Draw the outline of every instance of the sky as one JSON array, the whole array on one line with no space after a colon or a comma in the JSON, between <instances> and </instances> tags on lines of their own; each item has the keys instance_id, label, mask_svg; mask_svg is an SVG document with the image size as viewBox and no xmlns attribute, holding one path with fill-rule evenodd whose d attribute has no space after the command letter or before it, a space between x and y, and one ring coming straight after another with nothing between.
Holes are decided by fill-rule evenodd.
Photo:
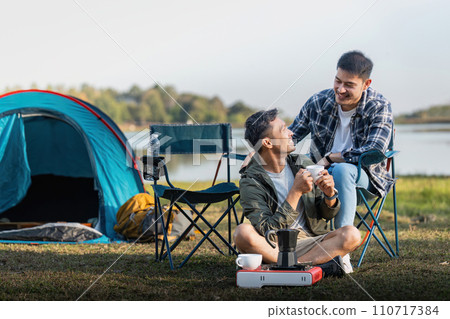
<instances>
[{"instance_id":1,"label":"sky","mask_svg":"<svg viewBox=\"0 0 450 319\"><path fill-rule=\"evenodd\" d=\"M341 54L350 50L360 50L373 60L372 86L391 101L394 115L450 102L450 0L394 0L252 1L214 1L92 0L21 0L15 1L3 1L0 16L1 39L0 90L13 87L30 88L34 82L41 90L50 85L78 86L85 83L101 88L110 87L120 90L128 90L134 83L146 89L158 84L174 86L178 92L190 92L210 97L217 96L228 106L240 100L257 109L276 107L292 118L312 94L332 86L336 70L336 63Z\"/></svg>"}]
</instances>

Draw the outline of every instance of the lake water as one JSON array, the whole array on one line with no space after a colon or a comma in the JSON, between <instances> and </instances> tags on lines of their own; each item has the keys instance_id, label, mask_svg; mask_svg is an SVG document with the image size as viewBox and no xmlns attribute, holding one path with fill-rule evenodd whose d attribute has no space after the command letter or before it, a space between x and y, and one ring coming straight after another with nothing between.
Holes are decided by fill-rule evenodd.
<instances>
[{"instance_id":1,"label":"lake water","mask_svg":"<svg viewBox=\"0 0 450 319\"><path fill-rule=\"evenodd\" d=\"M415 174L428 175L443 175L450 176L450 165L445 164L450 156L450 124L418 124L414 125L396 125L395 142L395 149L400 151L395 158L396 175L411 175ZM196 155L196 157L183 155L172 155L167 164L171 180L176 181L185 181L192 182L197 180L204 181L212 180L220 157L215 155ZM233 139L235 140L237 153L245 154L249 152L243 139L244 129L233 129ZM239 175L240 161L231 161L231 179L238 179ZM307 153L309 149L310 141L308 136L306 139L298 144L296 152L303 153ZM224 161L218 176L218 180L226 180L226 164ZM136 133L126 133L127 138L132 140L136 138ZM142 153L142 148L138 147L134 149L138 156Z\"/></svg>"}]
</instances>

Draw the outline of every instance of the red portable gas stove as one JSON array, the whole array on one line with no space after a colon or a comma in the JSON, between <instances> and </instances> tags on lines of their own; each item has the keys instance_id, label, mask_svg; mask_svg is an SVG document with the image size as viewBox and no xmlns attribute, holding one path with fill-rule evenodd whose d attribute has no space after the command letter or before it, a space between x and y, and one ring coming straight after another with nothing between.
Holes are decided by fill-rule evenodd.
<instances>
[{"instance_id":1,"label":"red portable gas stove","mask_svg":"<svg viewBox=\"0 0 450 319\"><path fill-rule=\"evenodd\" d=\"M297 263L296 247L297 237L299 231L294 229L281 229L277 231L273 230L267 231L265 235L266 240L273 248L277 247L268 239L272 235L278 237L278 246L279 250L277 264L275 265L264 265L252 270L238 270L236 276L236 283L238 287L249 288L260 288L264 286L310 286L322 279L323 273L322 268L303 265Z\"/></svg>"},{"instance_id":2,"label":"red portable gas stove","mask_svg":"<svg viewBox=\"0 0 450 319\"><path fill-rule=\"evenodd\" d=\"M271 267L268 265L263 265L254 270L238 270L236 274L236 283L238 287L245 288L260 288L264 286L310 286L322 279L323 273L321 267L305 267L298 265L294 267L287 268Z\"/></svg>"}]
</instances>

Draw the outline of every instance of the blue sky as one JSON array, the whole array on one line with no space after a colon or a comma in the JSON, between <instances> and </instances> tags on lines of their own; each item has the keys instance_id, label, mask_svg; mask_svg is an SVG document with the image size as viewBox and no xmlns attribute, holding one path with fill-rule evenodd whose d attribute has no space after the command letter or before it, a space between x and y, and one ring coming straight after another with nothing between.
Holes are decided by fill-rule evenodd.
<instances>
[{"instance_id":1,"label":"blue sky","mask_svg":"<svg viewBox=\"0 0 450 319\"><path fill-rule=\"evenodd\" d=\"M36 82L39 88L45 88L47 84L73 86L86 83L99 87L112 87L124 91L135 83L145 88L154 85L154 80L164 85L173 85L180 92L192 92L209 96L218 96L228 105L240 99L257 108L265 108L272 105L282 109L286 115L294 116L310 95L332 85L337 60L342 53L354 49L362 50L374 61L373 86L390 100L395 114L412 111L437 104L450 103L450 92L448 85L450 78L450 2L442 0L427 0L282 1L132 1L42 0L38 1L14 1L3 5L0 19L2 51L0 89L17 85L27 88Z\"/></svg>"}]
</instances>

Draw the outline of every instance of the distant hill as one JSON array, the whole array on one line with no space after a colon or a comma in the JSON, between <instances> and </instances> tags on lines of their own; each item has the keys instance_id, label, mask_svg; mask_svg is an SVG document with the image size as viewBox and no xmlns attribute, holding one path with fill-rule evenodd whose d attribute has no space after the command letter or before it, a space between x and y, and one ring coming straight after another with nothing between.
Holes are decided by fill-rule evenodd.
<instances>
[{"instance_id":1,"label":"distant hill","mask_svg":"<svg viewBox=\"0 0 450 319\"><path fill-rule=\"evenodd\" d=\"M398 124L409 124L432 123L450 123L450 105L441 105L439 106L433 106L427 109L423 110L416 111L412 113L406 114L402 114L395 117L395 122Z\"/></svg>"},{"instance_id":2,"label":"distant hill","mask_svg":"<svg viewBox=\"0 0 450 319\"><path fill-rule=\"evenodd\" d=\"M98 107L107 114L118 124L126 130L134 128L146 127L150 123L214 123L227 122L232 123L234 127L242 127L247 117L254 113L257 109L249 106L240 100L227 107L218 96L208 97L192 93L179 92L172 86L161 87L157 86L142 88L136 85L131 86L129 90L121 91L111 88L97 88L87 84L83 84L78 88L67 88L62 85L53 86L49 85L44 89L73 96L89 102ZM19 86L3 90L7 92L21 89ZM31 88L37 88L35 84Z\"/></svg>"}]
</instances>

